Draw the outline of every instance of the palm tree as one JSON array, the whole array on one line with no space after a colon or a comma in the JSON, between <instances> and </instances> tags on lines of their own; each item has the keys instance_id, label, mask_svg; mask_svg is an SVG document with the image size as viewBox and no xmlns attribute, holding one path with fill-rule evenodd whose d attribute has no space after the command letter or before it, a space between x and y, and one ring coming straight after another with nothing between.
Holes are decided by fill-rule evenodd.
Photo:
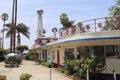
<instances>
[{"instance_id":1,"label":"palm tree","mask_svg":"<svg viewBox=\"0 0 120 80\"><path fill-rule=\"evenodd\" d=\"M29 39L30 38L29 33L30 35L29 30L29 28L24 24L23 23L19 23L16 27L17 39L17 46L20 46L21 44L21 38L20 34L22 34ZM6 31L7 33L6 34L6 38L10 37L12 35L12 31L11 28L12 24L10 23L8 24L6 24L6 28L3 30L1 31Z\"/></svg>"},{"instance_id":2,"label":"palm tree","mask_svg":"<svg viewBox=\"0 0 120 80\"><path fill-rule=\"evenodd\" d=\"M5 23L8 19L8 17L9 17L7 13L3 13L1 16L1 20L3 20L3 28L4 30L5 24ZM2 48L4 48L4 31L3 31L3 35L2 44Z\"/></svg>"},{"instance_id":3,"label":"palm tree","mask_svg":"<svg viewBox=\"0 0 120 80\"><path fill-rule=\"evenodd\" d=\"M102 23L98 23L98 26L100 29L101 32L103 25L102 27Z\"/></svg>"},{"instance_id":4,"label":"palm tree","mask_svg":"<svg viewBox=\"0 0 120 80\"><path fill-rule=\"evenodd\" d=\"M86 25L86 28L89 32L90 26L90 25Z\"/></svg>"},{"instance_id":5,"label":"palm tree","mask_svg":"<svg viewBox=\"0 0 120 80\"><path fill-rule=\"evenodd\" d=\"M72 26L73 26L74 21L70 20L69 19L67 16L67 14L63 13L60 15L60 21L63 26L63 29L66 29L67 35L68 33L68 28Z\"/></svg>"},{"instance_id":6,"label":"palm tree","mask_svg":"<svg viewBox=\"0 0 120 80\"><path fill-rule=\"evenodd\" d=\"M63 28L60 28L59 31L61 38L62 36L62 34Z\"/></svg>"},{"instance_id":7,"label":"palm tree","mask_svg":"<svg viewBox=\"0 0 120 80\"><path fill-rule=\"evenodd\" d=\"M120 29L120 0L118 0L116 1L116 5L113 6L109 8L109 11L110 11L110 16L113 18L111 20L109 20L110 22L109 22L111 25L114 25L114 27L112 26L112 29L114 30L114 29ZM111 23L112 22L112 23ZM107 25L108 25L108 24Z\"/></svg>"},{"instance_id":8,"label":"palm tree","mask_svg":"<svg viewBox=\"0 0 120 80\"><path fill-rule=\"evenodd\" d=\"M16 49L20 51L22 54L23 52L24 51L29 49L28 46L24 45L23 45L19 46L17 46Z\"/></svg>"},{"instance_id":9,"label":"palm tree","mask_svg":"<svg viewBox=\"0 0 120 80\"><path fill-rule=\"evenodd\" d=\"M83 25L82 22L80 22L79 21L78 26L81 33L81 29Z\"/></svg>"},{"instance_id":10,"label":"palm tree","mask_svg":"<svg viewBox=\"0 0 120 80\"><path fill-rule=\"evenodd\" d=\"M54 32L54 36L56 39L56 35L57 29L58 28L54 27L52 29L53 34Z\"/></svg>"},{"instance_id":11,"label":"palm tree","mask_svg":"<svg viewBox=\"0 0 120 80\"><path fill-rule=\"evenodd\" d=\"M27 38L29 39L30 38L29 34L30 35L29 31L29 27L28 27L24 24L23 23L19 23L16 28L17 36L17 46L20 46L21 44L21 38L20 34L22 34Z\"/></svg>"}]
</instances>

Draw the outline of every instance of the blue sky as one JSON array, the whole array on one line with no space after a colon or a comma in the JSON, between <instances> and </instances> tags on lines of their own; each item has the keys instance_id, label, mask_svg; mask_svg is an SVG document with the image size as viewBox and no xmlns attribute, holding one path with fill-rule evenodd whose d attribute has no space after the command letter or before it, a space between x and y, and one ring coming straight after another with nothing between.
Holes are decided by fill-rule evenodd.
<instances>
[{"instance_id":1,"label":"blue sky","mask_svg":"<svg viewBox=\"0 0 120 80\"><path fill-rule=\"evenodd\" d=\"M18 0L18 23L23 23L27 25L30 29L30 40L29 40L24 37L22 37L22 44L28 45L29 47L30 48L34 42L34 41L37 37L36 30L37 32L37 15L36 11L39 9L43 9L44 10L43 17L43 27L46 31L46 36L49 36L54 34L51 32L51 28L56 27L59 29L59 28L63 26L60 23L59 17L62 13L66 13L68 16L70 20L75 20L75 24L79 23L78 22L90 19L103 17L108 16L109 12L109 10L108 10L111 6L115 5L115 1L117 0ZM5 12L9 14L9 20L7 21L8 23L11 22L12 4L12 0L0 0L0 15ZM7 48L9 47L9 38L5 40L4 46ZM3 24L1 20L0 21L0 31L2 28L2 24Z\"/></svg>"}]
</instances>

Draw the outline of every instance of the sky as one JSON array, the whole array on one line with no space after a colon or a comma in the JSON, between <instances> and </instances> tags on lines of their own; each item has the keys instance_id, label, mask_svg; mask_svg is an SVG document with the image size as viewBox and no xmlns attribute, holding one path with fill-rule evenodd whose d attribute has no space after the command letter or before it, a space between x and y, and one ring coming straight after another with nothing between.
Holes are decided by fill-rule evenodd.
<instances>
[{"instance_id":1,"label":"sky","mask_svg":"<svg viewBox=\"0 0 120 80\"><path fill-rule=\"evenodd\" d=\"M116 4L116 0L18 0L18 10L17 19L17 23L23 23L27 25L30 29L30 39L25 38L27 37L22 36L21 40L23 45L27 45L30 49L34 42L34 41L37 37L37 25L38 19L37 10L42 9L43 9L44 12L42 16L43 16L43 27L46 31L46 36L49 36L53 35L52 31L50 30L54 27L57 27L58 29L62 26L60 22L59 17L62 13L66 13L68 16L70 20L75 20L75 23L73 24L77 24L78 22L87 20L91 19L104 17L108 16L109 12L108 8L109 9L112 6ZM10 23L12 19L11 20L12 12L12 1L14 0L0 0L0 16L3 13L8 13L9 17L9 18L6 22L6 23ZM4 46L5 48L9 48L10 46L10 39L8 38L6 39L5 37ZM2 29L3 23L1 19L0 22L0 30ZM0 32L1 36L3 35Z\"/></svg>"}]
</instances>

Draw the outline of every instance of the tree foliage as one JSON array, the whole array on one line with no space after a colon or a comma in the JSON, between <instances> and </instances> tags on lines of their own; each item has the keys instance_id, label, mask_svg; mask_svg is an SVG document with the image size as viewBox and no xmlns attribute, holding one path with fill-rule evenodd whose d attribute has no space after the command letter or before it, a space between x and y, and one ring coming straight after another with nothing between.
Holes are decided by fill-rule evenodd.
<instances>
[{"instance_id":1,"label":"tree foliage","mask_svg":"<svg viewBox=\"0 0 120 80\"><path fill-rule=\"evenodd\" d=\"M4 49L0 48L0 61L2 61L6 58L3 56L7 53L6 52Z\"/></svg>"},{"instance_id":2,"label":"tree foliage","mask_svg":"<svg viewBox=\"0 0 120 80\"><path fill-rule=\"evenodd\" d=\"M29 27L22 23L19 23L16 27L16 33L18 34L17 37L17 42L19 45L18 46L22 45L21 44L21 35L20 34L24 35L25 37L29 39L30 37ZM6 38L10 37L12 33L13 30L11 29L12 25L13 24L9 23L4 25L6 26L2 31L2 32L6 31L7 33L6 34Z\"/></svg>"},{"instance_id":3,"label":"tree foliage","mask_svg":"<svg viewBox=\"0 0 120 80\"><path fill-rule=\"evenodd\" d=\"M120 0L117 0L116 3L117 4L109 8L110 14L109 13L110 17L111 18L106 18L105 21L105 25L103 29L106 30L118 30L119 29L120 21Z\"/></svg>"},{"instance_id":4,"label":"tree foliage","mask_svg":"<svg viewBox=\"0 0 120 80\"><path fill-rule=\"evenodd\" d=\"M1 20L3 21L3 28L4 30L6 20L8 20L8 16L9 17L7 13L3 13L1 16ZM2 36L3 36L2 43L2 48L4 48L4 31L1 33L3 33Z\"/></svg>"},{"instance_id":5,"label":"tree foliage","mask_svg":"<svg viewBox=\"0 0 120 80\"><path fill-rule=\"evenodd\" d=\"M105 68L105 61L104 57L100 57L99 55L99 57L85 58L76 59L70 60L72 59L67 59L64 64L64 68L63 66L62 71L60 68L61 71L65 73L65 74L72 75L78 78L84 78L85 79L86 78L87 70L88 69L89 69L90 75L91 76L97 73L102 72Z\"/></svg>"},{"instance_id":6,"label":"tree foliage","mask_svg":"<svg viewBox=\"0 0 120 80\"><path fill-rule=\"evenodd\" d=\"M24 45L22 45L15 48L20 51L22 54L24 50L28 50L29 49L28 46Z\"/></svg>"},{"instance_id":7,"label":"tree foliage","mask_svg":"<svg viewBox=\"0 0 120 80\"><path fill-rule=\"evenodd\" d=\"M120 15L120 0L117 0L116 3L117 4L109 8L110 14L110 15L115 16Z\"/></svg>"},{"instance_id":8,"label":"tree foliage","mask_svg":"<svg viewBox=\"0 0 120 80\"><path fill-rule=\"evenodd\" d=\"M60 16L60 21L63 26L63 30L64 29L68 28L72 26L74 22L73 20L69 20L68 16L66 15L68 14L62 13Z\"/></svg>"},{"instance_id":9,"label":"tree foliage","mask_svg":"<svg viewBox=\"0 0 120 80\"><path fill-rule=\"evenodd\" d=\"M21 44L21 35L20 34L24 35L25 37L29 39L30 38L29 34L30 35L29 31L29 27L28 27L24 24L23 23L19 23L16 27L16 31L18 35L17 36L17 46L20 46Z\"/></svg>"},{"instance_id":10,"label":"tree foliage","mask_svg":"<svg viewBox=\"0 0 120 80\"><path fill-rule=\"evenodd\" d=\"M8 21L8 17L9 17L7 13L3 13L1 16L1 21L2 19L4 23L7 19Z\"/></svg>"}]
</instances>

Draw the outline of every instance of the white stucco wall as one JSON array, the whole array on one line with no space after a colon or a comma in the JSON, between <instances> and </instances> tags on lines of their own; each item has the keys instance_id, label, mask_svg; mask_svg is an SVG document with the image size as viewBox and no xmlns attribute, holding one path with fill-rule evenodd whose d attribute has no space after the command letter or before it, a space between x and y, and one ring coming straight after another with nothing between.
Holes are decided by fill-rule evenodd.
<instances>
[{"instance_id":1,"label":"white stucco wall","mask_svg":"<svg viewBox=\"0 0 120 80\"><path fill-rule=\"evenodd\" d=\"M47 55L47 61L49 62L53 62L57 64L57 50L59 50L60 56L60 65L63 65L64 61L64 57L65 53L64 55L65 48L49 48L51 49L46 49L48 50L47 53L48 57ZM51 58L51 59L50 60L50 58Z\"/></svg>"}]
</instances>

